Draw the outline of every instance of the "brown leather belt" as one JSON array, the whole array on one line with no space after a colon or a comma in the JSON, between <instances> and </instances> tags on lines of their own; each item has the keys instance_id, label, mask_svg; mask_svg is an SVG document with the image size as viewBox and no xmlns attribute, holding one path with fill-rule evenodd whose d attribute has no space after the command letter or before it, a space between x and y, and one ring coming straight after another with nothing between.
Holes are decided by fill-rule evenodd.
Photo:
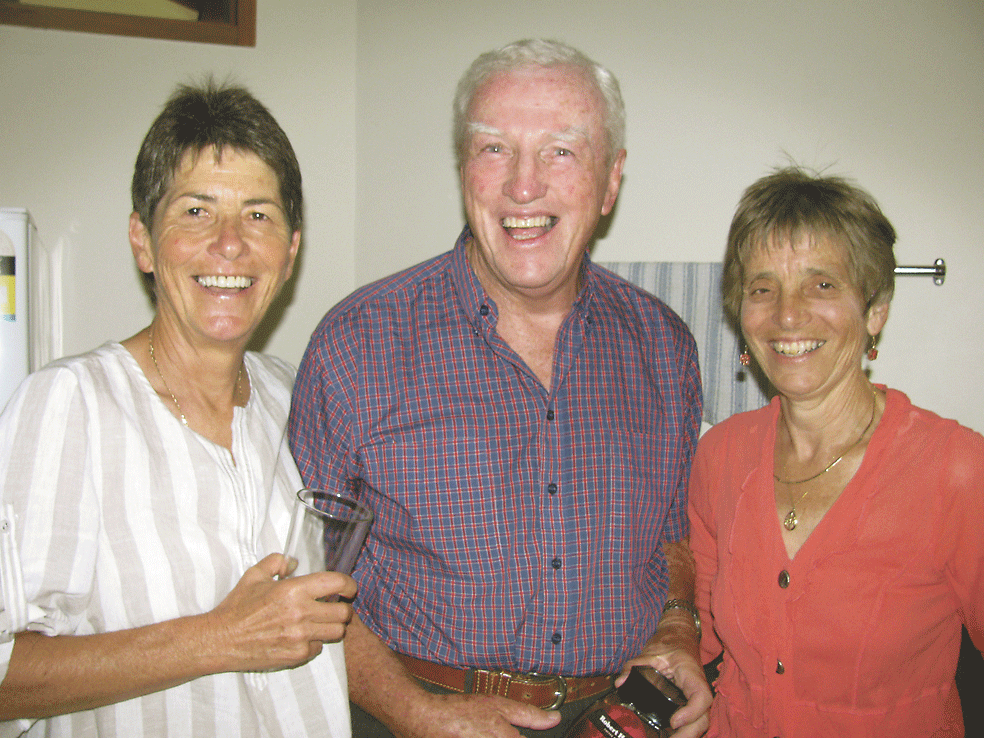
<instances>
[{"instance_id":1,"label":"brown leather belt","mask_svg":"<svg viewBox=\"0 0 984 738\"><path fill-rule=\"evenodd\" d=\"M599 695L609 690L613 683L613 676L608 675L581 677L571 677L453 667L437 664L401 654L396 655L414 676L423 681L458 693L496 695L505 697L544 709L557 709L563 704Z\"/></svg>"}]
</instances>

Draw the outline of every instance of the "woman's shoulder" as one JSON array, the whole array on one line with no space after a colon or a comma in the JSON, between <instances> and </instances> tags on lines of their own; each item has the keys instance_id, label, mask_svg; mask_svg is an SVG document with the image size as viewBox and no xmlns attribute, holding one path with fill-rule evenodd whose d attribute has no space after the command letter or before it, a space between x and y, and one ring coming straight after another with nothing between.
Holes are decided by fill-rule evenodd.
<instances>
[{"instance_id":1,"label":"woman's shoulder","mask_svg":"<svg viewBox=\"0 0 984 738\"><path fill-rule=\"evenodd\" d=\"M85 353L56 359L28 376L20 385L3 408L3 428L7 430L24 425L34 428L44 424L50 427L59 426L67 417L79 422L84 414L97 408L124 403L138 390L134 380L140 371L134 359L122 345L110 342Z\"/></svg>"},{"instance_id":2,"label":"woman's shoulder","mask_svg":"<svg viewBox=\"0 0 984 738\"><path fill-rule=\"evenodd\" d=\"M248 351L245 356L248 370L252 373L260 375L270 380L274 380L290 389L293 384L297 369L290 363L270 354Z\"/></svg>"},{"instance_id":3,"label":"woman's shoulder","mask_svg":"<svg viewBox=\"0 0 984 738\"><path fill-rule=\"evenodd\" d=\"M774 427L778 408L778 400L774 398L771 402L758 409L737 413L719 422L707 429L701 438L701 443L714 444L726 442L728 439L739 438L746 442L757 436L765 436Z\"/></svg>"},{"instance_id":4,"label":"woman's shoulder","mask_svg":"<svg viewBox=\"0 0 984 738\"><path fill-rule=\"evenodd\" d=\"M82 353L64 356L53 360L37 371L42 372L48 370L66 369L83 370L90 367L104 365L108 363L118 363L131 355L120 342L109 341L97 347Z\"/></svg>"},{"instance_id":5,"label":"woman's shoulder","mask_svg":"<svg viewBox=\"0 0 984 738\"><path fill-rule=\"evenodd\" d=\"M246 352L245 359L250 380L251 394L249 406L255 409L261 408L279 418L289 410L296 372L295 368L289 363L272 355L255 352Z\"/></svg>"},{"instance_id":6,"label":"woman's shoulder","mask_svg":"<svg viewBox=\"0 0 984 738\"><path fill-rule=\"evenodd\" d=\"M913 463L925 463L928 459L937 458L949 468L951 474L964 474L959 470L984 477L984 437L978 432L961 424L956 420L943 417L933 411L914 405L904 392L887 388L887 424L891 431L892 457L909 459Z\"/></svg>"},{"instance_id":7,"label":"woman's shoulder","mask_svg":"<svg viewBox=\"0 0 984 738\"><path fill-rule=\"evenodd\" d=\"M886 387L887 412L889 421L897 426L906 435L913 437L923 435L931 437L946 437L953 436L963 439L984 441L984 437L979 432L960 424L957 420L943 417L931 410L915 405L904 392Z\"/></svg>"},{"instance_id":8,"label":"woman's shoulder","mask_svg":"<svg viewBox=\"0 0 984 738\"><path fill-rule=\"evenodd\" d=\"M127 374L138 368L134 359L122 345L116 342L108 342L87 352L56 359L30 374L23 383L23 388L49 387L55 385L73 384L84 386L90 386L94 377L117 373Z\"/></svg>"}]
</instances>

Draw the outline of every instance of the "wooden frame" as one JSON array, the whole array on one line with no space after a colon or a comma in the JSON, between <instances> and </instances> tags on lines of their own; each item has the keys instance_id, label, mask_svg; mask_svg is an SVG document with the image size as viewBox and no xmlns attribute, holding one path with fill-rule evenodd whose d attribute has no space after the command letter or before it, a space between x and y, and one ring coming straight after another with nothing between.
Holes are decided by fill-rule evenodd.
<instances>
[{"instance_id":1,"label":"wooden frame","mask_svg":"<svg viewBox=\"0 0 984 738\"><path fill-rule=\"evenodd\" d=\"M233 0L232 4L235 17L232 22L172 20L101 12L32 6L8 0L0 0L0 24L6 24L33 27L152 38L245 46L255 46L256 34L256 0Z\"/></svg>"}]
</instances>

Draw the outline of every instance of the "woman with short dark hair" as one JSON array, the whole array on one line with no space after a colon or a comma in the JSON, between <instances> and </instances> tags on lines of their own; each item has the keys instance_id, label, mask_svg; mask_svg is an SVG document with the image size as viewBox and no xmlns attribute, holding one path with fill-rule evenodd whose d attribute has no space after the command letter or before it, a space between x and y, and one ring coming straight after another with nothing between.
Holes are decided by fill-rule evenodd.
<instances>
[{"instance_id":1,"label":"woman with short dark hair","mask_svg":"<svg viewBox=\"0 0 984 738\"><path fill-rule=\"evenodd\" d=\"M294 494L302 484L284 437L294 368L245 347L292 270L300 239L301 206L300 173L289 141L268 111L244 89L209 84L179 89L151 128L137 159L129 233L136 264L153 279L156 312L150 326L124 341L55 362L27 378L0 417L0 716L0 735L197 737L234 736L346 737L351 733L341 644L352 610L346 601L322 601L355 596L355 581L336 572L289 577L283 550Z\"/></svg>"}]
</instances>

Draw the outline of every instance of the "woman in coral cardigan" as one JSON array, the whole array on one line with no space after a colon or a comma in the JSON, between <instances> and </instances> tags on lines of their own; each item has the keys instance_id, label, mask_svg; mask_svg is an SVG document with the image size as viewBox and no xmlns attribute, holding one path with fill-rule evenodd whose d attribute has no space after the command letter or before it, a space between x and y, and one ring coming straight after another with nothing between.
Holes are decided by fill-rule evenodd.
<instances>
[{"instance_id":1,"label":"woman in coral cardigan","mask_svg":"<svg viewBox=\"0 0 984 738\"><path fill-rule=\"evenodd\" d=\"M691 542L697 565L698 604L705 622L702 650L706 662L724 653L708 736L839 736L963 736L960 702L954 679L963 623L980 649L984 642L984 437L912 404L903 393L870 383L862 362L876 358L875 342L885 324L894 287L894 229L869 195L843 179L785 169L759 180L745 192L731 226L724 273L724 300L747 342L743 363L753 358L778 394L766 408L735 416L709 430L699 444L690 486Z\"/></svg>"}]
</instances>

